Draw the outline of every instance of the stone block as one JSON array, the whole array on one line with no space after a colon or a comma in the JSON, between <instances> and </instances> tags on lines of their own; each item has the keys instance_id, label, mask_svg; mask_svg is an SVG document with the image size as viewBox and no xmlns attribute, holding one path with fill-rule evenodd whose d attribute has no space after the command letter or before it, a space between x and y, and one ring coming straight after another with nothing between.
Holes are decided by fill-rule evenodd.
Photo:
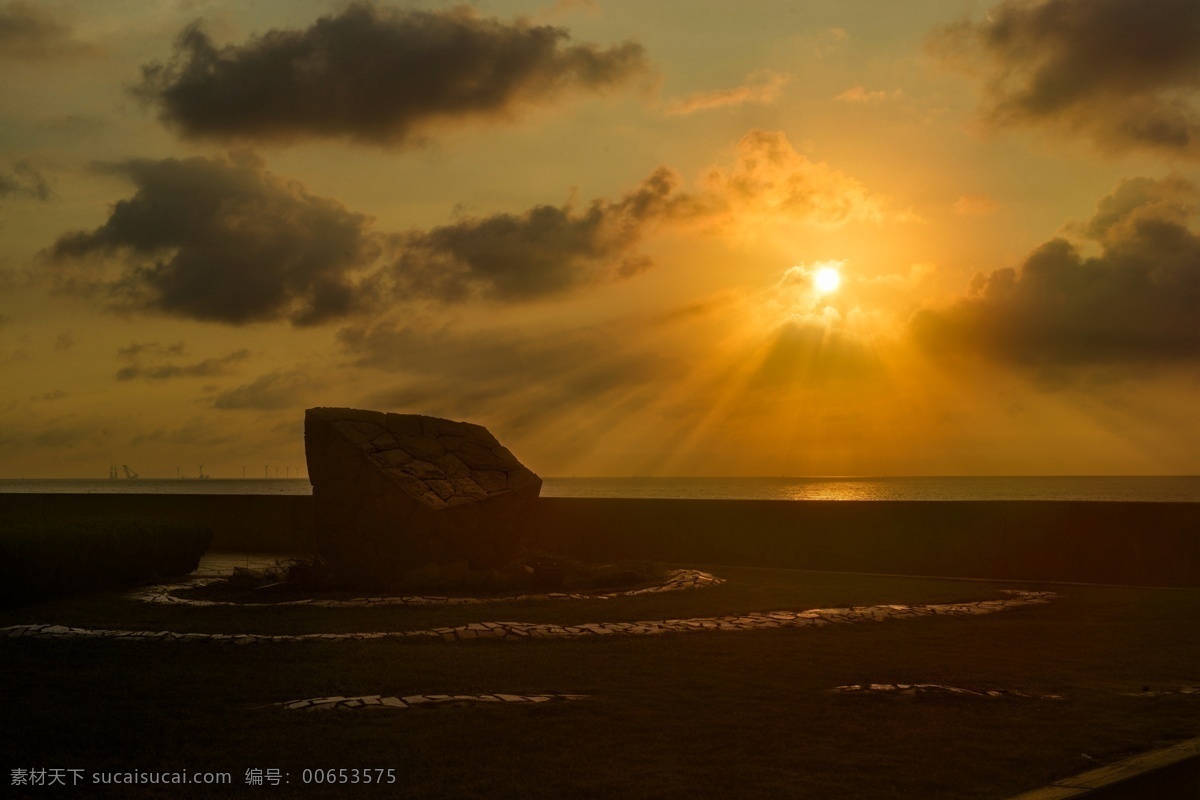
<instances>
[{"instance_id":1,"label":"stone block","mask_svg":"<svg viewBox=\"0 0 1200 800\"><path fill-rule=\"evenodd\" d=\"M472 570L492 569L516 558L529 509L541 490L541 479L522 464L483 426L432 417L339 408L312 408L305 415L305 445L308 470L313 489L317 550L330 567L335 583L394 586L404 575L428 566L468 562Z\"/></svg>"}]
</instances>

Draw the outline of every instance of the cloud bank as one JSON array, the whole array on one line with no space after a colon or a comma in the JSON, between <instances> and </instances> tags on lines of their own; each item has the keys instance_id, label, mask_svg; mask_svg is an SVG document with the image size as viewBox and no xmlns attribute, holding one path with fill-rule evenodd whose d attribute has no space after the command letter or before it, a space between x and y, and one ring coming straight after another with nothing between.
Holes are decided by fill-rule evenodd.
<instances>
[{"instance_id":1,"label":"cloud bank","mask_svg":"<svg viewBox=\"0 0 1200 800\"><path fill-rule=\"evenodd\" d=\"M107 222L92 230L66 233L44 252L62 292L98 296L117 310L159 313L187 319L237 325L286 319L301 327L366 315L413 301L519 303L556 297L593 285L629 279L654 265L638 246L658 231L705 230L718 233L764 225L801 223L827 227L880 218L883 201L852 178L796 152L782 132L753 130L740 140L733 165L712 167L690 191L674 171L662 166L620 197L464 218L446 225L394 233L377 232L370 217L347 209L339 200L312 195L302 184L269 173L260 157L244 151L224 157L126 161L103 168L131 179L137 191L112 206Z\"/></svg>"},{"instance_id":2,"label":"cloud bank","mask_svg":"<svg viewBox=\"0 0 1200 800\"><path fill-rule=\"evenodd\" d=\"M11 196L22 196L43 201L50 199L51 192L48 184L39 171L26 161L16 162L11 172L0 171L0 198Z\"/></svg>"},{"instance_id":3,"label":"cloud bank","mask_svg":"<svg viewBox=\"0 0 1200 800\"><path fill-rule=\"evenodd\" d=\"M921 310L912 321L913 332L926 347L939 352L963 349L977 352L995 360L1019 364L1061 366L1119 362L1193 362L1200 357L1200 235L1188 225L1200 212L1200 190L1179 175L1161 179L1137 178L1124 181L1098 204L1096 213L1081 231L1099 247L1099 255L1086 256L1077 245L1058 237L1033 250L1018 270L1007 268L976 276L969 293L945 308Z\"/></svg>"},{"instance_id":4,"label":"cloud bank","mask_svg":"<svg viewBox=\"0 0 1200 800\"><path fill-rule=\"evenodd\" d=\"M1110 151L1141 149L1200 159L1200 46L1200 5L1192 0L1006 0L989 9L984 22L963 21L935 30L929 46L947 60L983 78L986 119L995 126L1041 126L1087 136Z\"/></svg>"},{"instance_id":5,"label":"cloud bank","mask_svg":"<svg viewBox=\"0 0 1200 800\"><path fill-rule=\"evenodd\" d=\"M157 312L204 321L241 324L287 318L297 325L316 324L358 311L369 297L359 273L375 259L378 249L367 215L350 212L339 201L310 195L302 185L271 175L256 156L241 154L233 157L148 160L133 160L109 167L134 181L136 194L115 204L107 221L96 229L63 235L47 253L52 262L65 267L85 260L84 269L66 273L64 287L78 291L102 291L120 308ZM123 266L117 278L110 277L94 262L116 256Z\"/></svg>"},{"instance_id":6,"label":"cloud bank","mask_svg":"<svg viewBox=\"0 0 1200 800\"><path fill-rule=\"evenodd\" d=\"M188 138L285 142L308 138L342 138L373 145L398 146L411 143L429 124L488 119L510 119L529 106L548 103L569 92L603 92L623 85L649 69L642 47L630 41L607 48L569 43L570 35L563 28L482 17L466 6L444 11L403 10L356 2L302 30L271 30L242 44L220 47L195 23L180 34L172 62L144 65L141 83L134 91L157 106L162 120Z\"/></svg>"},{"instance_id":7,"label":"cloud bank","mask_svg":"<svg viewBox=\"0 0 1200 800\"><path fill-rule=\"evenodd\" d=\"M10 2L0 6L0 60L41 60L54 58L86 55L96 52L94 47L73 37L69 26L47 9L27 2Z\"/></svg>"},{"instance_id":8,"label":"cloud bank","mask_svg":"<svg viewBox=\"0 0 1200 800\"><path fill-rule=\"evenodd\" d=\"M630 277L651 266L649 259L634 252L634 247L652 225L686 214L692 200L678 191L679 177L663 167L617 201L595 200L583 209L540 205L518 215L504 213L475 218L407 235L402 239L402 253L392 270L402 295L430 296L447 303L479 295L499 301L521 301L556 294L584 284Z\"/></svg>"}]
</instances>

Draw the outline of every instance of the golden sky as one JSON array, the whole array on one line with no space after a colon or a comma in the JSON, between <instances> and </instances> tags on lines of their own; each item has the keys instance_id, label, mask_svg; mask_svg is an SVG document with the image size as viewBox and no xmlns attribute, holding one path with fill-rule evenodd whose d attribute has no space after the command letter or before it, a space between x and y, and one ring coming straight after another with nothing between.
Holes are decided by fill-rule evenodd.
<instances>
[{"instance_id":1,"label":"golden sky","mask_svg":"<svg viewBox=\"0 0 1200 800\"><path fill-rule=\"evenodd\" d=\"M321 404L427 414L484 423L539 475L879 475L1200 474L1200 446L1200 4L1178 0L808 1L407 2L0 2L0 477L105 477L110 463L127 464L148 478L186 475L301 474L303 409Z\"/></svg>"}]
</instances>

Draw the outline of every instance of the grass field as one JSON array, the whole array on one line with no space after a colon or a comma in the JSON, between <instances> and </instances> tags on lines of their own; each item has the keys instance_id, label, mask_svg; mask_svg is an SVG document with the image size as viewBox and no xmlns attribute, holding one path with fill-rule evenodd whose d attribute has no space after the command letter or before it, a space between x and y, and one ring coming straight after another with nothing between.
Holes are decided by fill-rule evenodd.
<instances>
[{"instance_id":1,"label":"grass field","mask_svg":"<svg viewBox=\"0 0 1200 800\"><path fill-rule=\"evenodd\" d=\"M556 798L741 797L995 799L1140 751L1200 734L1200 695L1129 696L1145 687L1165 689L1200 683L1200 592L1188 590L1021 585L1058 591L1053 603L971 618L926 618L799 629L530 641L434 641L300 642L233 647L199 643L8 640L0 648L5 768L229 771L237 793L253 796ZM275 633L401 630L500 620L559 622L626 621L835 606L993 599L1010 584L707 566L729 582L714 589L598 601L504 603L444 608L184 608L133 603L115 594L98 594L2 612L0 625L38 622L130 629ZM490 704L304 714L267 706L273 702L328 695L497 693L586 693L586 700L532 706ZM1065 695L1062 701L841 695L830 690L840 684L923 683ZM300 785L305 768L395 768L395 784L326 787ZM161 787L122 787L119 797L208 796L201 786L165 792ZM291 782L280 787L243 785L246 769L281 769ZM62 795L90 796L83 786Z\"/></svg>"}]
</instances>

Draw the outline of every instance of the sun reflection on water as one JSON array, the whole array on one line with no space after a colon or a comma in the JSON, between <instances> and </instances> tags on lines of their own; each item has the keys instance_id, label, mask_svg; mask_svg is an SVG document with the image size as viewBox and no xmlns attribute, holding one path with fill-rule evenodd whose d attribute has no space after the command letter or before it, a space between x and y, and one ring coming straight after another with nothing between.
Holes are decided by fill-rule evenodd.
<instances>
[{"instance_id":1,"label":"sun reflection on water","mask_svg":"<svg viewBox=\"0 0 1200 800\"><path fill-rule=\"evenodd\" d=\"M826 481L807 483L802 483L790 486L785 491L785 498L791 500L874 500L879 499L879 488L872 482L847 480L845 481Z\"/></svg>"}]
</instances>

